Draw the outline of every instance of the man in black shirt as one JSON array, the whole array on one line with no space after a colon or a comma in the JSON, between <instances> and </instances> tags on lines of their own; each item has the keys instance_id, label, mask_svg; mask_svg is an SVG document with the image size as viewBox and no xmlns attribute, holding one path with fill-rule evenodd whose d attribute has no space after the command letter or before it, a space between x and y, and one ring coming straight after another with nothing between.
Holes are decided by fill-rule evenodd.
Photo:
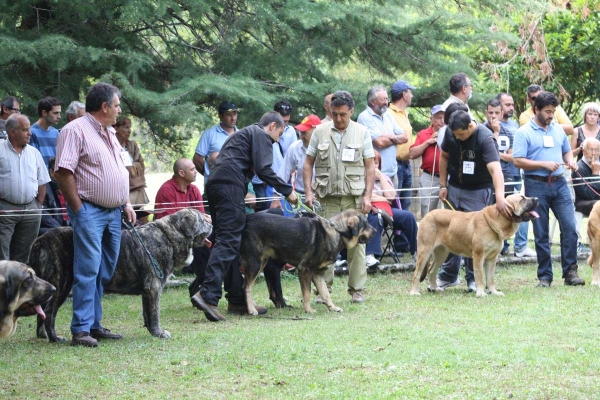
<instances>
[{"instance_id":1,"label":"man in black shirt","mask_svg":"<svg viewBox=\"0 0 600 400\"><path fill-rule=\"evenodd\" d=\"M448 106L445 112L445 121L448 126L441 149L440 164L440 189L439 198L444 203L449 202L455 210L468 212L481 210L494 202L494 193L498 211L510 218L511 213L510 206L504 198L504 182L497 144L491 131L471 119L466 106L454 102ZM439 288L444 288L459 285L458 274L462 257L450 254L438 275L437 284ZM469 291L476 291L472 263L472 259L465 259L466 279Z\"/></svg>"},{"instance_id":2,"label":"man in black shirt","mask_svg":"<svg viewBox=\"0 0 600 400\"><path fill-rule=\"evenodd\" d=\"M278 193L282 193L290 203L295 204L297 199L292 187L276 176L271 167L273 159L273 143L279 140L286 125L278 112L267 112L261 119L259 123L245 128L230 136L225 142L205 183L214 229L216 234L215 243L208 261L204 280L197 293L191 297L192 305L203 311L207 319L215 322L226 320L219 312L217 306L222 294L221 286L225 275L239 252L242 233L245 225L246 217L244 200L249 182L256 173L262 181L276 189Z\"/></svg>"}]
</instances>

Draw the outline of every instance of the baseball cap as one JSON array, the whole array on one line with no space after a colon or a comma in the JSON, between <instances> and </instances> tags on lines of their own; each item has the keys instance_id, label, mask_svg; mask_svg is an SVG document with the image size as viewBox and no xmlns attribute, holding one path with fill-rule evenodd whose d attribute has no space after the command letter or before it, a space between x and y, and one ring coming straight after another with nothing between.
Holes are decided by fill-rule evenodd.
<instances>
[{"instance_id":1,"label":"baseball cap","mask_svg":"<svg viewBox=\"0 0 600 400\"><path fill-rule=\"evenodd\" d=\"M431 108L431 115L434 115L438 113L439 112L443 112L445 111L442 105L436 105Z\"/></svg>"},{"instance_id":2,"label":"baseball cap","mask_svg":"<svg viewBox=\"0 0 600 400\"><path fill-rule=\"evenodd\" d=\"M305 132L315 127L320 124L321 124L321 121L319 117L315 115L309 115L303 119L301 123L295 126L295 130L296 129L302 132Z\"/></svg>"},{"instance_id":3,"label":"baseball cap","mask_svg":"<svg viewBox=\"0 0 600 400\"><path fill-rule=\"evenodd\" d=\"M391 92L393 93L397 93L405 91L406 89L410 89L412 90L417 89L413 86L409 85L407 81L403 80L400 80L393 83L391 88Z\"/></svg>"},{"instance_id":4,"label":"baseball cap","mask_svg":"<svg viewBox=\"0 0 600 400\"><path fill-rule=\"evenodd\" d=\"M238 108L233 103L225 101L224 101L219 104L218 111L219 114L223 114L229 112L238 111Z\"/></svg>"}]
</instances>

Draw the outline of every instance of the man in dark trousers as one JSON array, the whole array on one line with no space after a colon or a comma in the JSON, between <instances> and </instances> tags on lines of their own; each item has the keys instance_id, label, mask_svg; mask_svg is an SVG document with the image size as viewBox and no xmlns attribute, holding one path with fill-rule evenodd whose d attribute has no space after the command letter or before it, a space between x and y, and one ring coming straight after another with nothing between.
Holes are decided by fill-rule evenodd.
<instances>
[{"instance_id":1,"label":"man in dark trousers","mask_svg":"<svg viewBox=\"0 0 600 400\"><path fill-rule=\"evenodd\" d=\"M239 251L242 233L245 225L246 217L244 200L249 182L256 173L262 181L275 188L278 193L282 193L290 203L296 204L297 198L291 186L276 176L271 167L273 159L273 143L278 141L283 132L285 124L280 114L276 112L267 112L257 124L251 125L230 136L225 142L205 183L216 239L209 258L204 280L197 293L191 297L192 304L203 312L208 319L214 322L227 320L218 310L218 303L222 293L221 287L224 275L227 273Z\"/></svg>"}]
</instances>

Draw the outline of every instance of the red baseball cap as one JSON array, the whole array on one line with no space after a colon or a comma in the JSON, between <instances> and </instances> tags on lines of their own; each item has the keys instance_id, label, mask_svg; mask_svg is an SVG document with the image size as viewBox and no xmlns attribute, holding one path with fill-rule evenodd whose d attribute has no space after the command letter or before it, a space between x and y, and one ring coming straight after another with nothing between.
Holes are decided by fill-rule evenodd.
<instances>
[{"instance_id":1,"label":"red baseball cap","mask_svg":"<svg viewBox=\"0 0 600 400\"><path fill-rule=\"evenodd\" d=\"M309 115L303 119L301 123L295 126L295 130L296 129L302 132L305 132L321 124L321 121L319 117L315 115Z\"/></svg>"}]
</instances>

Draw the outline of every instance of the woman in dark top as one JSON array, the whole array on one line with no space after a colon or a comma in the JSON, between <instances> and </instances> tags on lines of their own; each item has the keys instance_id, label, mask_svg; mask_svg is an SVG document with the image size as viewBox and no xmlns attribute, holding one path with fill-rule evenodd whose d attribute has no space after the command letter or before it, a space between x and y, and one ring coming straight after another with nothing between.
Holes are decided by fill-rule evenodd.
<instances>
[{"instance_id":1,"label":"woman in dark top","mask_svg":"<svg viewBox=\"0 0 600 400\"><path fill-rule=\"evenodd\" d=\"M600 116L600 105L594 102L589 102L584 105L583 110L583 125L577 127L571 138L571 145L573 156L577 158L577 162L583 157L583 148L582 144L585 139L590 138L596 138L600 141L600 127L598 123Z\"/></svg>"}]
</instances>

